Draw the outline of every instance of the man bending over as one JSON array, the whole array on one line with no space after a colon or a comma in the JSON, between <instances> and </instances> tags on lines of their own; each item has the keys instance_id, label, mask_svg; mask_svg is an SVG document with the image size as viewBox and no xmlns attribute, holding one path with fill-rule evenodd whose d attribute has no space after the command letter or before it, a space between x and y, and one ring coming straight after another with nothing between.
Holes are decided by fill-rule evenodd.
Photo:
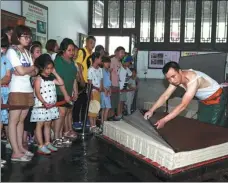
<instances>
[{"instance_id":1,"label":"man bending over","mask_svg":"<svg viewBox=\"0 0 228 183\"><path fill-rule=\"evenodd\" d=\"M148 119L153 116L154 111L163 105L170 97L175 90L179 86L185 89L186 91L182 99L182 102L177 106L167 115L163 118L156 122L155 126L156 125L158 129L162 128L168 122L173 119L177 116L183 111L184 111L194 97L198 98L199 100L198 120L204 122L216 125L224 126L228 126L227 122L225 122L225 117L226 101L225 96L222 89L218 83L213 79L204 73L199 71L191 70L193 69L185 70L181 70L179 65L175 62L168 62L163 68L163 73L168 81L169 82L169 86L166 90L160 97L149 111L145 113L144 118Z\"/></svg>"}]
</instances>

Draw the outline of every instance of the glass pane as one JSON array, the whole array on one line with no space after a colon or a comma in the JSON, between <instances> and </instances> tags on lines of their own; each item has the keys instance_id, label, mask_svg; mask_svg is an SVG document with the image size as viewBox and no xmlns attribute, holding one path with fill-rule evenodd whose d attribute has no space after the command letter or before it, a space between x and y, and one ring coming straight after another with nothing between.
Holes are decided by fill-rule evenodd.
<instances>
[{"instance_id":1,"label":"glass pane","mask_svg":"<svg viewBox=\"0 0 228 183\"><path fill-rule=\"evenodd\" d=\"M141 14L140 31L140 42L150 42L150 25L151 9L151 0L144 0L142 1L141 2Z\"/></svg>"},{"instance_id":2,"label":"glass pane","mask_svg":"<svg viewBox=\"0 0 228 183\"><path fill-rule=\"evenodd\" d=\"M131 0L127 1L124 1L124 14L123 27L126 28L135 28L135 12L136 0Z\"/></svg>"},{"instance_id":3,"label":"glass pane","mask_svg":"<svg viewBox=\"0 0 228 183\"><path fill-rule=\"evenodd\" d=\"M165 0L158 0L156 1L155 2L155 18L154 35L154 42L164 42L164 36L165 20Z\"/></svg>"},{"instance_id":4,"label":"glass pane","mask_svg":"<svg viewBox=\"0 0 228 183\"><path fill-rule=\"evenodd\" d=\"M191 43L195 42L195 29L196 13L196 0L189 0L187 1L186 2L185 20L185 33L184 42L187 43Z\"/></svg>"},{"instance_id":5,"label":"glass pane","mask_svg":"<svg viewBox=\"0 0 228 183\"><path fill-rule=\"evenodd\" d=\"M228 16L228 2L225 0L221 0L223 1L218 1L217 8L217 16L216 33L216 42L219 43L223 43L227 42L227 28L228 24L227 26Z\"/></svg>"},{"instance_id":6,"label":"glass pane","mask_svg":"<svg viewBox=\"0 0 228 183\"><path fill-rule=\"evenodd\" d=\"M105 49L105 36L95 36L96 40L96 46L98 45L102 45Z\"/></svg>"},{"instance_id":7,"label":"glass pane","mask_svg":"<svg viewBox=\"0 0 228 183\"><path fill-rule=\"evenodd\" d=\"M120 5L120 1L118 0L109 0L108 3L108 28L119 28L119 21Z\"/></svg>"},{"instance_id":8,"label":"glass pane","mask_svg":"<svg viewBox=\"0 0 228 183\"><path fill-rule=\"evenodd\" d=\"M181 17L181 0L172 0L171 3L171 11L170 28L170 42L180 42L180 33Z\"/></svg>"},{"instance_id":9,"label":"glass pane","mask_svg":"<svg viewBox=\"0 0 228 183\"><path fill-rule=\"evenodd\" d=\"M212 9L213 1L203 1L202 4L202 10L201 27L201 42L203 43L207 43L211 42L211 37L212 21Z\"/></svg>"},{"instance_id":10,"label":"glass pane","mask_svg":"<svg viewBox=\"0 0 228 183\"><path fill-rule=\"evenodd\" d=\"M114 36L110 36L109 39L109 54L112 55L113 55L116 48L120 46L124 47L126 52L129 52L129 44L130 38L128 37Z\"/></svg>"},{"instance_id":11,"label":"glass pane","mask_svg":"<svg viewBox=\"0 0 228 183\"><path fill-rule=\"evenodd\" d=\"M104 28L104 1L102 0L94 0L93 3L93 17L92 28Z\"/></svg>"}]
</instances>

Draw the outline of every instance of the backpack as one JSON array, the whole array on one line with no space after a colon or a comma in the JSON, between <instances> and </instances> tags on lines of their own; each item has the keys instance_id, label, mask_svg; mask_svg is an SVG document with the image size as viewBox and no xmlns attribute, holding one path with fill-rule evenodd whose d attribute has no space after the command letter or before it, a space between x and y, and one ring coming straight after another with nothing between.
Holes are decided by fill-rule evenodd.
<instances>
[{"instance_id":1,"label":"backpack","mask_svg":"<svg viewBox=\"0 0 228 183\"><path fill-rule=\"evenodd\" d=\"M86 52L84 48L81 48L77 51L81 50L83 54L83 63L85 60L86 56ZM91 65L91 59L90 61L91 57L89 57L86 59L87 67L88 69Z\"/></svg>"}]
</instances>

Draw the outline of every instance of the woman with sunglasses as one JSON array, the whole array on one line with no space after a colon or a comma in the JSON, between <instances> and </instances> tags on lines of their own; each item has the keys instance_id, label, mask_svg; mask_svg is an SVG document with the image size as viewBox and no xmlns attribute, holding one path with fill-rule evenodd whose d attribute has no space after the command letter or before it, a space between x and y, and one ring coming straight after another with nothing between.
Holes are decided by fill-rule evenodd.
<instances>
[{"instance_id":1,"label":"woman with sunglasses","mask_svg":"<svg viewBox=\"0 0 228 183\"><path fill-rule=\"evenodd\" d=\"M12 76L11 82L9 86L9 99L8 101L9 105L19 106L23 106L16 109L9 109L9 138L12 148L13 152L11 157L11 161L30 161L34 154L27 150L23 146L23 142L24 120L30 107L34 105L34 100L33 89L30 82L30 77L37 74L37 70L33 65L32 58L30 54L25 48L30 44L31 38L32 33L29 27L23 25L19 25L14 29L12 36L12 46L7 50L6 56L11 63L14 70Z\"/></svg>"}]
</instances>

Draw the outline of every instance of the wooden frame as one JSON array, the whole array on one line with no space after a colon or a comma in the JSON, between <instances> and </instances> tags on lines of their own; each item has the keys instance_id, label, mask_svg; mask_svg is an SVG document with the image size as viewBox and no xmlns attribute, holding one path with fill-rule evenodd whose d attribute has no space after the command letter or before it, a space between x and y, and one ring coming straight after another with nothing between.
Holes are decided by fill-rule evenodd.
<instances>
[{"instance_id":1,"label":"wooden frame","mask_svg":"<svg viewBox=\"0 0 228 183\"><path fill-rule=\"evenodd\" d=\"M25 24L25 20L26 18L22 16L6 11L5 10L1 10L1 28L6 28L4 27L10 26L14 27L18 25L23 25Z\"/></svg>"},{"instance_id":2,"label":"wooden frame","mask_svg":"<svg viewBox=\"0 0 228 183\"><path fill-rule=\"evenodd\" d=\"M104 36L128 36L132 34L135 34L137 38L137 45L136 45L139 50L149 50L160 51L158 50L169 51L219 51L226 52L228 49L228 30L227 33L227 43L216 43L216 32L217 10L217 0L213 0L212 17L212 22L211 43L200 43L201 29L202 2L197 0L196 1L196 12L195 43L184 43L185 22L186 0L181 0L181 24L180 43L173 43L169 42L170 30L171 0L165 0L165 26L164 43L159 43L153 42L154 29L153 29L155 21L154 18L154 6L155 2L152 0L151 27L151 31L150 42L139 42L140 36L140 30L141 0L136 0L136 21L135 19L136 24L135 28L129 29L123 28L122 21L123 23L123 11L124 11L123 7L124 1L120 0L120 28L114 29L108 28L108 1L104 1L104 28L92 28L93 4L93 0L89 1L89 35Z\"/></svg>"}]
</instances>

